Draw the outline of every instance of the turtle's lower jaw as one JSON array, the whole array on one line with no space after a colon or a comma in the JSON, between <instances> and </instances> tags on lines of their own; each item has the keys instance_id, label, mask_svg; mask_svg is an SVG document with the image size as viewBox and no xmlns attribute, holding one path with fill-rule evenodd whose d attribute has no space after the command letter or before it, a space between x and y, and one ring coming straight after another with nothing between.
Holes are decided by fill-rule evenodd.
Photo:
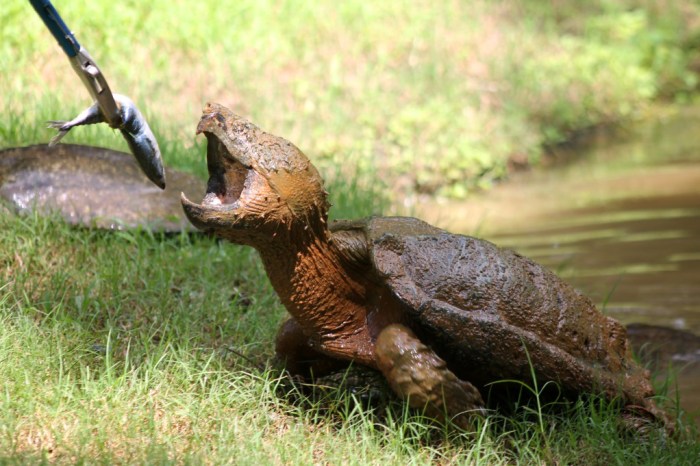
<instances>
[{"instance_id":1,"label":"turtle's lower jaw","mask_svg":"<svg viewBox=\"0 0 700 466\"><path fill-rule=\"evenodd\" d=\"M230 225L230 219L235 217L236 205L213 205L206 202L198 204L191 201L181 192L181 203L186 216L195 227L202 230L209 230Z\"/></svg>"},{"instance_id":2,"label":"turtle's lower jaw","mask_svg":"<svg viewBox=\"0 0 700 466\"><path fill-rule=\"evenodd\" d=\"M209 230L232 226L237 220L243 208L244 203L240 196L244 185L244 180L239 183L228 183L226 173L210 177L207 192L199 204L191 201L181 192L181 203L186 216L195 227L202 230Z\"/></svg>"}]
</instances>

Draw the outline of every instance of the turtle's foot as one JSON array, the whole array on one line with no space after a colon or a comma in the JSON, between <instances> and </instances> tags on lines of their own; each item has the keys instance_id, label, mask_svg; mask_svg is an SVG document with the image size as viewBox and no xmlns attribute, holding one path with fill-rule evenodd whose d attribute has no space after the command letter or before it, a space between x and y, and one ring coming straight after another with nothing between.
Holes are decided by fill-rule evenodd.
<instances>
[{"instance_id":1,"label":"turtle's foot","mask_svg":"<svg viewBox=\"0 0 700 466\"><path fill-rule=\"evenodd\" d=\"M397 400L384 376L375 369L331 358L313 349L296 321L292 317L282 325L276 339L276 355L273 366L284 375L279 386L280 394L295 404L307 404L331 411L337 410L337 403L347 395L355 399L360 405L381 415L392 400Z\"/></svg>"},{"instance_id":2,"label":"turtle's foot","mask_svg":"<svg viewBox=\"0 0 700 466\"><path fill-rule=\"evenodd\" d=\"M670 437L674 437L683 432L678 431L676 423L670 415L656 405L654 401L650 399L645 399L641 405L629 405L625 406L621 414L622 427L625 430L646 436L653 432L660 432L662 429L664 434Z\"/></svg>"},{"instance_id":3,"label":"turtle's foot","mask_svg":"<svg viewBox=\"0 0 700 466\"><path fill-rule=\"evenodd\" d=\"M275 346L276 356L275 363L278 367L282 367L293 376L300 376L303 380L322 376L331 373L346 370L348 362L332 358L318 351L312 347L307 336L303 332L300 326L293 317L283 323L277 334Z\"/></svg>"},{"instance_id":4,"label":"turtle's foot","mask_svg":"<svg viewBox=\"0 0 700 466\"><path fill-rule=\"evenodd\" d=\"M470 428L472 416L485 414L484 402L478 390L470 383L460 379L448 369L446 363L433 351L419 340L412 331L403 325L393 324L384 328L377 338L375 351L378 366L395 392L402 398L406 399L411 407L425 410L426 415L438 419L449 419L461 428Z\"/></svg>"},{"instance_id":5,"label":"turtle's foot","mask_svg":"<svg viewBox=\"0 0 700 466\"><path fill-rule=\"evenodd\" d=\"M366 409L374 410L378 413L383 412L392 401L398 401L382 374L374 369L359 365L350 365L345 369L332 372L322 376L311 378L310 383L306 385L307 391L313 400L328 404L345 396L349 396Z\"/></svg>"}]
</instances>

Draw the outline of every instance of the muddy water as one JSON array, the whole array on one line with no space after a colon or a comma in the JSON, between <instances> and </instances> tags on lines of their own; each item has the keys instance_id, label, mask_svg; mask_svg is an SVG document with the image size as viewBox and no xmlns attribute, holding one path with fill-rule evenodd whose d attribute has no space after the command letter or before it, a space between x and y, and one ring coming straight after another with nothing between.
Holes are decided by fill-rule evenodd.
<instances>
[{"instance_id":1,"label":"muddy water","mask_svg":"<svg viewBox=\"0 0 700 466\"><path fill-rule=\"evenodd\" d=\"M639 322L686 330L700 336L700 107L669 111L611 134L590 136L584 147L555 150L553 166L519 175L488 193L467 202L418 206L418 215L449 230L483 237L503 246L513 248L547 266L595 300L606 313L626 323ZM700 350L688 347L689 354L675 356L682 407L700 416Z\"/></svg>"}]
</instances>

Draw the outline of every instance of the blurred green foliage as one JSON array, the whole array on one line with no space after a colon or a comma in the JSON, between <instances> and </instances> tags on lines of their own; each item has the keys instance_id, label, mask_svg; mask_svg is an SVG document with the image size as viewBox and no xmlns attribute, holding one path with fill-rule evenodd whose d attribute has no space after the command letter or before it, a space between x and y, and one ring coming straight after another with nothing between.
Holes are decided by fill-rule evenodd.
<instances>
[{"instance_id":1,"label":"blurred green foliage","mask_svg":"<svg viewBox=\"0 0 700 466\"><path fill-rule=\"evenodd\" d=\"M429 1L347 2L284 0L108 2L102 1L55 1L60 13L103 68L114 89L136 98L165 136L190 147L192 130L204 101L216 100L253 119L257 124L296 143L321 167L358 165L372 169L401 199L419 193L462 197L507 175L509 162L536 164L545 145L564 141L576 130L638 116L651 101L662 97L683 100L697 89L700 5L694 0L573 0ZM72 111L88 104L86 95L53 41L25 1L7 0L0 11L0 100L4 108L0 125L10 125L18 112L28 115L28 122L49 99ZM47 140L51 132L37 131L37 138ZM0 147L9 144L0 133ZM187 162L177 159L174 164L187 167Z\"/></svg>"}]
</instances>

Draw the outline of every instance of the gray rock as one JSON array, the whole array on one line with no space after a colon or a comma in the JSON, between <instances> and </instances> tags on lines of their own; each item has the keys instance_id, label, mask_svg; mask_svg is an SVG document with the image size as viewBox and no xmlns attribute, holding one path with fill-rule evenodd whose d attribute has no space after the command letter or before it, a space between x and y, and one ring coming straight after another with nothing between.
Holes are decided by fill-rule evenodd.
<instances>
[{"instance_id":1,"label":"gray rock","mask_svg":"<svg viewBox=\"0 0 700 466\"><path fill-rule=\"evenodd\" d=\"M164 191L150 183L130 154L97 147L68 144L62 144L52 147L44 144L0 150L0 195L7 208L21 214L37 211L42 214L57 212L70 224L96 228L117 230L139 228L165 232L195 231L184 215L179 198L181 192L191 195L200 195L202 181L193 175L173 170L167 170L167 187Z\"/></svg>"}]
</instances>

